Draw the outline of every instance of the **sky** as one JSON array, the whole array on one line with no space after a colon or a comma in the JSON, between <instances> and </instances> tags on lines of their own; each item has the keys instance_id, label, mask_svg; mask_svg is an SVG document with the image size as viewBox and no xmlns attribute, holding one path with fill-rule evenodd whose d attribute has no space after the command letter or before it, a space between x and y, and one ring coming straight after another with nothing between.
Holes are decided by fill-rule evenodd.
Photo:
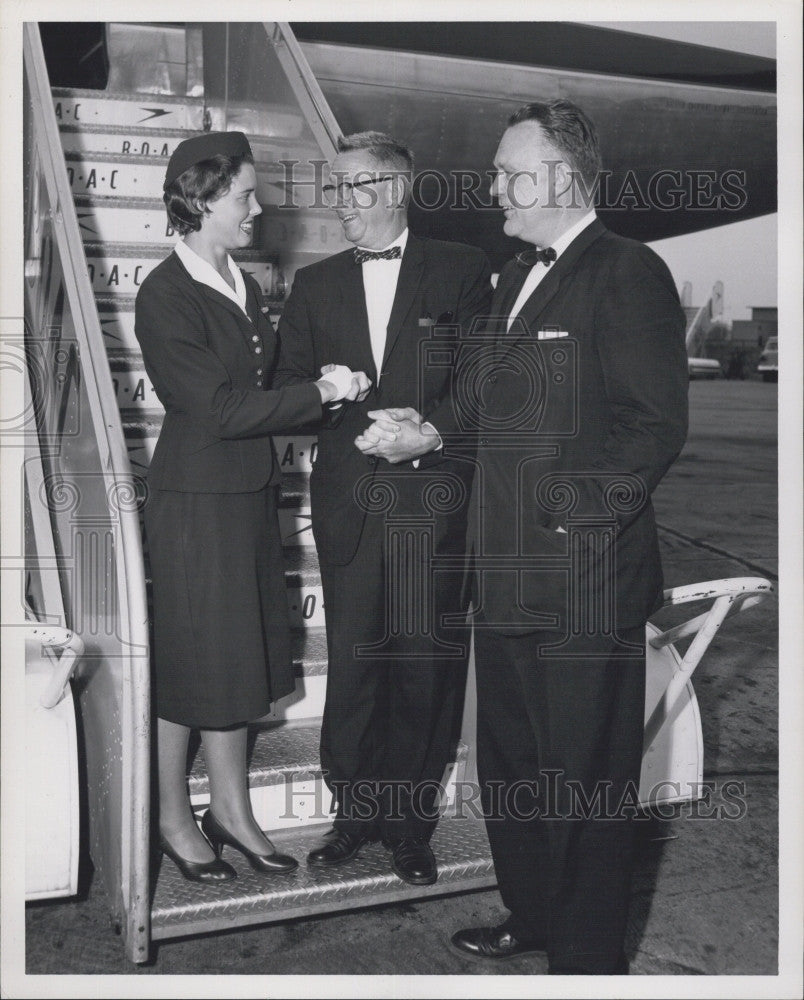
<instances>
[{"instance_id":1,"label":"sky","mask_svg":"<svg viewBox=\"0 0 804 1000\"><path fill-rule=\"evenodd\" d=\"M653 242L649 245L664 259L670 269L680 293L685 282L690 281L692 285L691 305L700 306L707 299L715 281L720 280L724 283L724 317L728 319L749 319L751 306L778 306L776 253L777 249L777 213L696 233Z\"/></svg>"},{"instance_id":2,"label":"sky","mask_svg":"<svg viewBox=\"0 0 804 1000\"><path fill-rule=\"evenodd\" d=\"M680 292L685 282L692 282L692 305L703 305L715 281L720 280L724 282L724 316L733 319L749 319L751 306L773 306L778 304L776 255L778 214L773 214L692 234L654 242L650 244L669 266ZM626 31L632 31L775 58L776 52L775 24L768 22L618 22L587 22ZM761 17L762 9L759 4L756 15Z\"/></svg>"}]
</instances>

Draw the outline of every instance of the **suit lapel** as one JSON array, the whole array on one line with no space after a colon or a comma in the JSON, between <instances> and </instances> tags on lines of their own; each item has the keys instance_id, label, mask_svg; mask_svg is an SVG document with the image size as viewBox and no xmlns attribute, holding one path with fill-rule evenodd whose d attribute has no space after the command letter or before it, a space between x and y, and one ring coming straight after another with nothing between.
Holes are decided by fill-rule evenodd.
<instances>
[{"instance_id":1,"label":"suit lapel","mask_svg":"<svg viewBox=\"0 0 804 1000\"><path fill-rule=\"evenodd\" d=\"M259 323L259 318L262 313L262 305L258 300L253 286L244 273L244 280L246 292L246 308L249 318L256 327Z\"/></svg>"},{"instance_id":2,"label":"suit lapel","mask_svg":"<svg viewBox=\"0 0 804 1000\"><path fill-rule=\"evenodd\" d=\"M202 283L196 283L201 289L206 298L217 305L226 309L237 320L237 327L241 334L244 342L250 353L253 348L252 338L256 331L255 326L249 315L247 317L237 304L221 293L207 285ZM247 290L246 303L246 308L249 309L249 295ZM252 312L255 306L251 305Z\"/></svg>"},{"instance_id":3,"label":"suit lapel","mask_svg":"<svg viewBox=\"0 0 804 1000\"><path fill-rule=\"evenodd\" d=\"M253 283L243 271L246 294L246 308L254 330L249 330L249 337L253 336L255 330L262 335L263 344L266 359L273 358L277 342L276 334L272 322L266 318L262 311L262 303ZM253 346L249 340L249 349Z\"/></svg>"},{"instance_id":4,"label":"suit lapel","mask_svg":"<svg viewBox=\"0 0 804 1000\"><path fill-rule=\"evenodd\" d=\"M340 293L339 308L341 315L346 318L346 327L351 342L350 347L357 349L359 364L354 370L363 370L376 385L377 373L372 351L361 266L354 263L353 251L348 251L340 257L341 269L336 275L336 283Z\"/></svg>"},{"instance_id":5,"label":"suit lapel","mask_svg":"<svg viewBox=\"0 0 804 1000\"><path fill-rule=\"evenodd\" d=\"M202 289L204 294L210 299L231 312L236 318L242 322L247 319L242 310L236 303L218 291L203 283L198 283Z\"/></svg>"},{"instance_id":6,"label":"suit lapel","mask_svg":"<svg viewBox=\"0 0 804 1000\"><path fill-rule=\"evenodd\" d=\"M570 245L550 267L548 272L524 304L517 315L523 321L527 332L523 332L523 324L514 322L509 335L502 338L504 344L512 346L524 337L535 335L539 318L561 287L564 281L570 277L577 262L589 246L605 232L605 226L597 219L576 237ZM518 284L517 293L524 283L524 279Z\"/></svg>"},{"instance_id":7,"label":"suit lapel","mask_svg":"<svg viewBox=\"0 0 804 1000\"><path fill-rule=\"evenodd\" d=\"M210 301L230 312L238 321L238 326L250 350L251 346L250 338L255 331L251 328L254 321L254 307L259 308L258 304L252 303L250 299L248 282L244 275L244 281L246 285L246 307L249 312L249 318L244 314L242 309L232 300L207 284L193 278L184 266L177 254L173 254L175 261L182 274Z\"/></svg>"},{"instance_id":8,"label":"suit lapel","mask_svg":"<svg viewBox=\"0 0 804 1000\"><path fill-rule=\"evenodd\" d=\"M386 332L386 340L383 358L383 369L394 348L402 327L413 304L422 279L424 258L423 242L409 233L400 268L394 300Z\"/></svg>"},{"instance_id":9,"label":"suit lapel","mask_svg":"<svg viewBox=\"0 0 804 1000\"><path fill-rule=\"evenodd\" d=\"M508 317L527 276L527 269L519 266L512 261L504 267L500 274L492 305L492 315L497 318L495 325L496 339L505 338Z\"/></svg>"}]
</instances>

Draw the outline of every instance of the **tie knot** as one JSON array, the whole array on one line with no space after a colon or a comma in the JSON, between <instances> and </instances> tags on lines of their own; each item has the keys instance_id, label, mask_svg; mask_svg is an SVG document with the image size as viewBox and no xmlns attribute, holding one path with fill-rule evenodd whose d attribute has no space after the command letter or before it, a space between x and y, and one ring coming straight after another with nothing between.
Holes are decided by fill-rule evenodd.
<instances>
[{"instance_id":1,"label":"tie knot","mask_svg":"<svg viewBox=\"0 0 804 1000\"><path fill-rule=\"evenodd\" d=\"M557 258L556 251L551 247L545 248L536 248L520 252L516 257L516 261L520 266L529 268L538 263L542 263L548 266Z\"/></svg>"},{"instance_id":2,"label":"tie knot","mask_svg":"<svg viewBox=\"0 0 804 1000\"><path fill-rule=\"evenodd\" d=\"M401 257L401 247L397 245L386 250L377 252L358 248L354 248L354 258L356 264L362 264L367 261L397 259Z\"/></svg>"}]
</instances>

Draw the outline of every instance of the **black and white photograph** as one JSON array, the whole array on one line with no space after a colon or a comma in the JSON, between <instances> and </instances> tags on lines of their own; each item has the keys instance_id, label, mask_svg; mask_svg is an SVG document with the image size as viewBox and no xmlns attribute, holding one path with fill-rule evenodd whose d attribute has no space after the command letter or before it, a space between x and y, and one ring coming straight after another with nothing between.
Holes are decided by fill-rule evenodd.
<instances>
[{"instance_id":1,"label":"black and white photograph","mask_svg":"<svg viewBox=\"0 0 804 1000\"><path fill-rule=\"evenodd\" d=\"M802 385L802 11L797 3L506 4L265 2L67 5L2 2L0 376L2 708L1 995L5 997L801 997L804 948Z\"/></svg>"}]
</instances>

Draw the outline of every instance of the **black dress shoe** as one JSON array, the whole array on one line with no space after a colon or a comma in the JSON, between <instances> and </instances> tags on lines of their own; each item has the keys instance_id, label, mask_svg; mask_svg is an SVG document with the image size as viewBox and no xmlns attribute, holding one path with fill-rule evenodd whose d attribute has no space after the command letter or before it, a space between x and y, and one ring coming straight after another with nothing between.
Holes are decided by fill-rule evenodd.
<instances>
[{"instance_id":1,"label":"black dress shoe","mask_svg":"<svg viewBox=\"0 0 804 1000\"><path fill-rule=\"evenodd\" d=\"M450 940L453 946L463 953L478 958L501 959L533 954L545 951L545 942L523 940L516 938L506 926L506 924L495 927L480 927L463 929L455 933Z\"/></svg>"},{"instance_id":2,"label":"black dress shoe","mask_svg":"<svg viewBox=\"0 0 804 1000\"><path fill-rule=\"evenodd\" d=\"M326 843L321 846L310 851L307 857L308 864L315 867L334 867L347 862L354 858L363 846L374 841L376 837L371 830L354 833L347 830L335 828L326 835Z\"/></svg>"},{"instance_id":3,"label":"black dress shoe","mask_svg":"<svg viewBox=\"0 0 804 1000\"><path fill-rule=\"evenodd\" d=\"M202 830L209 840L219 858L224 844L230 846L241 852L254 870L267 874L283 874L293 872L298 866L298 862L293 857L281 854L275 851L264 855L260 855L250 850L221 825L208 809L202 819Z\"/></svg>"},{"instance_id":4,"label":"black dress shoe","mask_svg":"<svg viewBox=\"0 0 804 1000\"><path fill-rule=\"evenodd\" d=\"M160 848L175 864L185 879L198 882L207 883L223 882L237 878L237 873L233 867L218 857L208 862L192 862L177 854L164 838L160 835Z\"/></svg>"},{"instance_id":5,"label":"black dress shoe","mask_svg":"<svg viewBox=\"0 0 804 1000\"><path fill-rule=\"evenodd\" d=\"M438 874L435 857L427 841L422 838L402 836L391 838L388 844L392 852L392 869L396 875L406 882L415 885L428 885L436 882Z\"/></svg>"}]
</instances>

